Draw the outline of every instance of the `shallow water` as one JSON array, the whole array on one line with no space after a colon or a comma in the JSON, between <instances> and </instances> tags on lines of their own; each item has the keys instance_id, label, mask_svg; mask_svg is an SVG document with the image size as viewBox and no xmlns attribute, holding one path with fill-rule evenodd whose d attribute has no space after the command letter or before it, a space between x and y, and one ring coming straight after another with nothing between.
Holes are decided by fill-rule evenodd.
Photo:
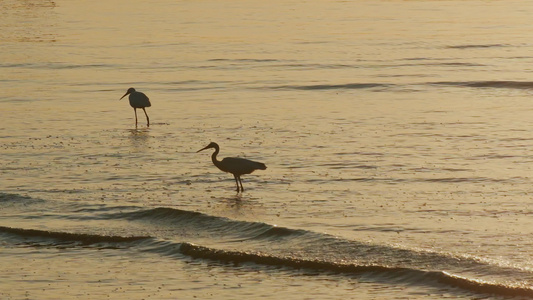
<instances>
[{"instance_id":1,"label":"shallow water","mask_svg":"<svg viewBox=\"0 0 533 300\"><path fill-rule=\"evenodd\" d=\"M193 298L346 299L533 298L531 174L533 136L531 112L531 3L524 1L277 1L265 3L260 1L117 1L96 4L91 1L8 1L3 1L0 38L0 77L2 113L0 124L0 264L3 270L0 293L6 299L152 298L157 299ZM243 176L244 192L236 195L233 177L214 168L208 151L195 153L213 140L221 146L220 157L239 156L266 163L268 169ZM130 86L149 95L151 127L147 128L141 111L137 129L127 100L118 100Z\"/></svg>"}]
</instances>

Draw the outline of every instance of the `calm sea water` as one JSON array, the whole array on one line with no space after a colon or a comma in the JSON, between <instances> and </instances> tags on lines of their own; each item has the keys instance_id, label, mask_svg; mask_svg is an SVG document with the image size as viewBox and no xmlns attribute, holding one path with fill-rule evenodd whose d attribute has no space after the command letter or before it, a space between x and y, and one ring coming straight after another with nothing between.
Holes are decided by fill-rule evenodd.
<instances>
[{"instance_id":1,"label":"calm sea water","mask_svg":"<svg viewBox=\"0 0 533 300\"><path fill-rule=\"evenodd\" d=\"M2 299L421 299L533 298L533 151L533 38L532 1L99 1L30 1L1 0L0 37L0 154L0 295ZM220 157L239 156L266 163L268 169L243 176L245 192L236 194L233 177L214 168L208 151L195 153L213 140L221 146ZM141 111L137 130L127 99L118 101L130 86L149 95L153 106L147 109L152 125L147 128Z\"/></svg>"}]
</instances>

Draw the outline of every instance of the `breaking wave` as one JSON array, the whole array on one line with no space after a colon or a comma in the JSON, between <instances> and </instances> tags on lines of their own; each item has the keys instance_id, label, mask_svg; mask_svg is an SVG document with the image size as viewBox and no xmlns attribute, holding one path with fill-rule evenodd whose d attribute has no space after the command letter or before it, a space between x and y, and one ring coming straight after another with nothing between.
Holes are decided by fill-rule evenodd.
<instances>
[{"instance_id":1,"label":"breaking wave","mask_svg":"<svg viewBox=\"0 0 533 300\"><path fill-rule=\"evenodd\" d=\"M413 285L446 290L458 293L483 294L529 298L533 298L533 288L528 284L533 278L532 272L503 264L499 265L478 258L382 244L376 244L341 238L324 233L278 226L260 222L236 220L225 217L167 207L148 208L132 206L85 205L77 203L72 205L70 212L64 211L65 216L57 215L47 217L71 220L79 215L79 220L92 225L91 221L119 223L128 227L130 231L114 231L112 227L100 228L87 226L82 232L64 229L23 228L0 225L0 241L4 246L23 247L44 247L98 249L126 249L179 259L212 261L231 267L237 265L246 268L274 268L289 272L300 272L318 274L325 276L347 276L394 285ZM37 199L1 193L0 201L37 202Z\"/></svg>"}]
</instances>

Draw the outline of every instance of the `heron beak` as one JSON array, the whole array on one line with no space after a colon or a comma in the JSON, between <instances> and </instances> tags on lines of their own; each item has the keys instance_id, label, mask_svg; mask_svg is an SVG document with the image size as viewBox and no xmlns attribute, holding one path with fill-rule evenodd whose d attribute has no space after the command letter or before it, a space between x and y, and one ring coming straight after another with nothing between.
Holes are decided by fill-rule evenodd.
<instances>
[{"instance_id":1,"label":"heron beak","mask_svg":"<svg viewBox=\"0 0 533 300\"><path fill-rule=\"evenodd\" d=\"M201 149L196 152L197 153L204 150L209 148L209 146L207 146Z\"/></svg>"},{"instance_id":2,"label":"heron beak","mask_svg":"<svg viewBox=\"0 0 533 300\"><path fill-rule=\"evenodd\" d=\"M125 96L129 94L128 92L122 96L119 100L120 100L125 97Z\"/></svg>"}]
</instances>

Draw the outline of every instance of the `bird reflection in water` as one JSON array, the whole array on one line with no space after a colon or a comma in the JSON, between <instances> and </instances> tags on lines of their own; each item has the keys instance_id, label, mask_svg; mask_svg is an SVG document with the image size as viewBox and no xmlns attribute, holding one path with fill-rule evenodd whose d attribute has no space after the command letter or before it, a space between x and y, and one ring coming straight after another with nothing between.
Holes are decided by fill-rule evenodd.
<instances>
[{"instance_id":1,"label":"bird reflection in water","mask_svg":"<svg viewBox=\"0 0 533 300\"><path fill-rule=\"evenodd\" d=\"M146 129L142 130L135 129L131 129L130 132L129 138L132 150L132 151L137 152L143 152L147 151L148 148L149 150L150 131Z\"/></svg>"},{"instance_id":2,"label":"bird reflection in water","mask_svg":"<svg viewBox=\"0 0 533 300\"><path fill-rule=\"evenodd\" d=\"M226 197L216 198L212 199L213 203L210 203L210 207L220 215L232 218L240 219L244 218L248 219L252 219L258 214L263 214L262 207L261 199L254 197L248 197L238 192L236 195Z\"/></svg>"}]
</instances>

